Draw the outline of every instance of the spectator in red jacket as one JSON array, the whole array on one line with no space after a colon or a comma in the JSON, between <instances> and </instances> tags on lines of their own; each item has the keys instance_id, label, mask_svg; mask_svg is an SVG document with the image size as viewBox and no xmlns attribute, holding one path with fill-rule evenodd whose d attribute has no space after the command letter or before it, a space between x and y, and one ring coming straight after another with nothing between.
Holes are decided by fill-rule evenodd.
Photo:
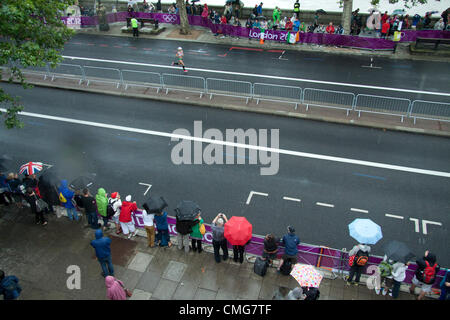
<instances>
[{"instance_id":1,"label":"spectator in red jacket","mask_svg":"<svg viewBox=\"0 0 450 320\"><path fill-rule=\"evenodd\" d=\"M288 19L285 25L285 30L288 31L292 30L293 28L293 22L289 19Z\"/></svg>"},{"instance_id":2,"label":"spectator in red jacket","mask_svg":"<svg viewBox=\"0 0 450 320\"><path fill-rule=\"evenodd\" d=\"M333 34L335 33L335 29L332 22L330 22L326 29L326 32L329 34Z\"/></svg>"},{"instance_id":3,"label":"spectator in red jacket","mask_svg":"<svg viewBox=\"0 0 450 320\"><path fill-rule=\"evenodd\" d=\"M221 19L220 20L221 24L227 24L227 20L225 16L226 15L222 15Z\"/></svg>"},{"instance_id":4,"label":"spectator in red jacket","mask_svg":"<svg viewBox=\"0 0 450 320\"><path fill-rule=\"evenodd\" d=\"M386 39L387 36L389 32L390 27L390 23L387 21L385 21L382 25L381 34L381 38Z\"/></svg>"},{"instance_id":5,"label":"spectator in red jacket","mask_svg":"<svg viewBox=\"0 0 450 320\"><path fill-rule=\"evenodd\" d=\"M387 14L387 10L383 15L381 19L381 23L382 25L387 21L389 20L389 15Z\"/></svg>"},{"instance_id":6,"label":"spectator in red jacket","mask_svg":"<svg viewBox=\"0 0 450 320\"><path fill-rule=\"evenodd\" d=\"M138 210L136 203L137 202L131 202L131 195L128 195L122 203L119 219L124 236L129 234L128 239L129 239L137 234L137 229L135 228L133 220L131 216L133 212Z\"/></svg>"}]
</instances>

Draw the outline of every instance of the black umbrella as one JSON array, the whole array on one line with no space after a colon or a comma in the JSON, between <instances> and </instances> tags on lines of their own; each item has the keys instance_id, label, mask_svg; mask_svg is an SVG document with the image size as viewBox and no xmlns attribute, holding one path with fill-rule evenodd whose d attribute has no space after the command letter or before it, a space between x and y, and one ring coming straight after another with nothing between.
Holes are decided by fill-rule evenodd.
<instances>
[{"instance_id":1,"label":"black umbrella","mask_svg":"<svg viewBox=\"0 0 450 320\"><path fill-rule=\"evenodd\" d=\"M69 186L73 189L76 190L81 190L90 186L94 183L94 180L95 174L90 174L86 175L80 176L72 181Z\"/></svg>"},{"instance_id":2,"label":"black umbrella","mask_svg":"<svg viewBox=\"0 0 450 320\"><path fill-rule=\"evenodd\" d=\"M395 261L399 261L405 263L411 260L415 255L408 247L405 243L399 241L393 240L388 243L384 248L385 253L389 260L390 259L391 259Z\"/></svg>"},{"instance_id":3,"label":"black umbrella","mask_svg":"<svg viewBox=\"0 0 450 320\"><path fill-rule=\"evenodd\" d=\"M161 213L168 205L164 198L163 197L159 197L151 196L147 202L143 204L143 208L148 212L146 213Z\"/></svg>"},{"instance_id":4,"label":"black umbrella","mask_svg":"<svg viewBox=\"0 0 450 320\"><path fill-rule=\"evenodd\" d=\"M178 205L175 210L176 214L176 216L180 221L189 220L194 220L194 219L201 211L200 207L194 202L192 201L183 201L178 204Z\"/></svg>"},{"instance_id":5,"label":"black umbrella","mask_svg":"<svg viewBox=\"0 0 450 320\"><path fill-rule=\"evenodd\" d=\"M266 20L266 17L264 16L257 16L256 19L259 20Z\"/></svg>"},{"instance_id":6,"label":"black umbrella","mask_svg":"<svg viewBox=\"0 0 450 320\"><path fill-rule=\"evenodd\" d=\"M328 13L322 9L318 9L318 11L317 9L315 13L317 14L321 14L325 15Z\"/></svg>"},{"instance_id":7,"label":"black umbrella","mask_svg":"<svg viewBox=\"0 0 450 320\"><path fill-rule=\"evenodd\" d=\"M56 167L51 167L51 168L44 170L39 176L39 183L41 184L50 185L48 186L58 185L61 179L60 179L56 169L54 168Z\"/></svg>"}]
</instances>

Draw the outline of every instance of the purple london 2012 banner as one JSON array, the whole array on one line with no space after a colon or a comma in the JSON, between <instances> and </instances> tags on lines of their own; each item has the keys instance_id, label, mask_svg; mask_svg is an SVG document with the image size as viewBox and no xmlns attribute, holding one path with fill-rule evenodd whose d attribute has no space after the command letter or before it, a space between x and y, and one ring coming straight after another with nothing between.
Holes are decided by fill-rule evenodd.
<instances>
[{"instance_id":1,"label":"purple london 2012 banner","mask_svg":"<svg viewBox=\"0 0 450 320\"><path fill-rule=\"evenodd\" d=\"M393 50L395 46L395 42L389 40L356 36L332 34L314 33L300 33L298 42L303 43L332 46L360 48L374 50ZM259 29L252 29L230 25L214 24L210 19L189 15L188 18L190 25L206 27L210 29L213 33L235 37L261 39L261 33ZM411 42L416 41L417 37L430 38L450 38L450 31L430 30L404 30L401 34L401 42ZM139 18L149 18L158 20L159 23L180 24L180 20L179 15L162 13L150 13L136 12L132 16ZM288 31L282 30L266 30L264 34L265 40L270 41L286 42ZM124 22L129 16L128 12L108 13L107 18L108 23L120 22ZM86 27L95 26L99 24L98 16L90 17L81 16L79 20L81 27ZM62 17L61 19L69 26L76 23L72 21L77 17Z\"/></svg>"},{"instance_id":2,"label":"purple london 2012 banner","mask_svg":"<svg viewBox=\"0 0 450 320\"><path fill-rule=\"evenodd\" d=\"M350 267L348 265L348 253L345 253L340 250L330 248L322 246L309 245L305 244L300 244L298 247L299 252L297 256L299 263L312 265L327 270L337 272L341 270L349 271ZM246 253L258 256L261 256L264 248L264 237L253 234L249 244L247 244L245 249ZM138 211L132 214L132 215L135 226L139 228L144 228L142 212ZM169 234L173 236L177 236L176 225L176 218L168 215ZM405 283L411 283L415 271L418 266L414 263L409 265L406 275ZM203 243L212 244L212 235L211 226L204 222L206 231L203 237ZM378 265L382 260L382 258L374 256L369 256L369 265ZM433 286L435 288L439 288L440 280L445 276L445 271L442 267L438 275L438 279ZM284 248L280 246L276 258L281 258L284 253ZM227 247L231 248L230 243ZM374 275L374 271L373 273L367 275Z\"/></svg>"}]
</instances>

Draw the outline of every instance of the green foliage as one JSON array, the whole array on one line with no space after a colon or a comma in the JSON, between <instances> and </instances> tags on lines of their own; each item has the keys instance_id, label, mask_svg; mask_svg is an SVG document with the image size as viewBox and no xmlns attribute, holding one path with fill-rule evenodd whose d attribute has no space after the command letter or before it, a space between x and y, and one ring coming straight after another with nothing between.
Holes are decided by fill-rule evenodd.
<instances>
[{"instance_id":1,"label":"green foliage","mask_svg":"<svg viewBox=\"0 0 450 320\"><path fill-rule=\"evenodd\" d=\"M29 88L25 78L17 66L30 67L43 67L47 63L54 66L61 61L60 51L73 34L73 30L67 28L59 18L66 8L74 3L74 0L0 0L0 67L10 68L11 75L9 81L18 80L24 88ZM23 109L17 97L13 97L0 88L0 105L7 108L7 112L3 114L5 126L9 128L19 128L23 126L16 114Z\"/></svg>"}]
</instances>

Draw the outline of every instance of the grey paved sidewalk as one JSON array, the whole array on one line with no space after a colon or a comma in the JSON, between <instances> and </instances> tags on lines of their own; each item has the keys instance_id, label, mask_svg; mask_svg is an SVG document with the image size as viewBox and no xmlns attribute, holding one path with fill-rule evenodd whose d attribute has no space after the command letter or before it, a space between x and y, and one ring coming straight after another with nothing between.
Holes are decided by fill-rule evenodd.
<instances>
[{"instance_id":1,"label":"grey paved sidewalk","mask_svg":"<svg viewBox=\"0 0 450 320\"><path fill-rule=\"evenodd\" d=\"M20 300L105 300L106 291L100 267L90 243L94 236L94 230L84 227L86 221L71 222L65 216L58 218L54 215L48 215L49 224L45 227L34 224L34 216L27 208L20 210L12 206L8 207L0 206L0 269L19 278L23 289ZM270 268L265 277L260 277L253 272L253 264L245 261L242 265L231 261L216 263L210 247L206 246L202 253L192 252L187 253L176 248L148 248L147 239L139 235L130 240L122 236L116 236L113 229L107 234L113 239L112 254L116 277L124 282L125 286L134 292L131 300L272 300L274 294L283 287L291 289L298 285L292 277L277 274L274 268ZM331 280L325 277L320 286L320 300L386 300L393 299L389 296L377 295L364 285L348 287L342 279ZM79 266L81 271L81 289L68 290L66 283L69 276L66 268L71 265ZM401 291L399 300L413 300L414 296Z\"/></svg>"}]
</instances>

